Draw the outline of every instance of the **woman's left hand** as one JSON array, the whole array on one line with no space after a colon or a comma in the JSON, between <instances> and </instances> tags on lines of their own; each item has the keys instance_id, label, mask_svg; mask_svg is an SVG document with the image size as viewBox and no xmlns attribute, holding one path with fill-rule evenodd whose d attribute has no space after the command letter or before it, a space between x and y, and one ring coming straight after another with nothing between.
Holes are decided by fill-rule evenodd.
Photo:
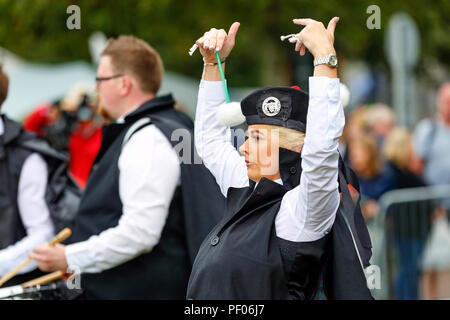
<instances>
[{"instance_id":1,"label":"woman's left hand","mask_svg":"<svg viewBox=\"0 0 450 320\"><path fill-rule=\"evenodd\" d=\"M195 42L198 45L205 62L211 63L216 61L216 57L215 53L218 51L221 59L224 60L228 57L233 48L235 44L235 40L240 24L239 22L234 22L231 26L228 33L228 35L224 29L219 30L215 28L210 29L210 31L204 33L204 35Z\"/></svg>"},{"instance_id":2,"label":"woman's left hand","mask_svg":"<svg viewBox=\"0 0 450 320\"><path fill-rule=\"evenodd\" d=\"M327 28L322 23L312 19L294 19L293 22L298 25L306 26L298 35L299 40L296 45L295 51L299 51L302 56L305 54L306 49L308 49L315 59L325 56L331 53L335 54L334 43L334 33L336 25L339 20L339 17L334 17L329 22Z\"/></svg>"}]
</instances>

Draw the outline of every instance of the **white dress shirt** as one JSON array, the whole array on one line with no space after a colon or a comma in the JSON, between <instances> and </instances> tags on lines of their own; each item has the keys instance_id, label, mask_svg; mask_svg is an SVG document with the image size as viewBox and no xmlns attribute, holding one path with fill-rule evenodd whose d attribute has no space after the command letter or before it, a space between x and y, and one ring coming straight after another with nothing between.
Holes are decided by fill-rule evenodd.
<instances>
[{"instance_id":1,"label":"white dress shirt","mask_svg":"<svg viewBox=\"0 0 450 320\"><path fill-rule=\"evenodd\" d=\"M309 105L307 119L307 132L302 152L302 173L299 186L289 191L283 196L280 208L275 221L275 225L277 236L284 239L297 242L305 242L318 240L324 236L331 230L339 204L340 199L338 191L338 139L342 135L345 119L340 99L339 80L325 77L309 77ZM244 157L231 145L231 132L229 127L222 126L216 119L217 108L226 101L221 81L201 81L199 89L195 127L195 141L198 153L207 168L212 172L222 192L226 197L228 188L233 187L239 188L250 186ZM282 184L281 179L275 182Z\"/></svg>"},{"instance_id":2,"label":"white dress shirt","mask_svg":"<svg viewBox=\"0 0 450 320\"><path fill-rule=\"evenodd\" d=\"M81 272L96 273L115 267L153 249L158 243L167 217L170 204L180 176L180 166L178 156L165 136L155 125L148 125L134 134L124 147L118 160L119 174L119 194L123 207L123 213L117 226L106 230L95 236L91 236L88 240L66 246L66 258L69 266L75 266L80 268ZM123 122L122 117L116 122Z\"/></svg>"},{"instance_id":3,"label":"white dress shirt","mask_svg":"<svg viewBox=\"0 0 450 320\"><path fill-rule=\"evenodd\" d=\"M48 179L48 172L47 165L43 158L37 153L32 153L24 162L20 175L18 185L18 193L17 197L19 213L26 232L26 236L17 242L0 251L0 275L4 275L25 260L34 247L45 242L49 242L54 235L54 230L47 205L44 198ZM34 270L37 266L34 261L21 270L19 273L25 273ZM4 134L4 126L3 121L0 117L0 136Z\"/></svg>"}]
</instances>

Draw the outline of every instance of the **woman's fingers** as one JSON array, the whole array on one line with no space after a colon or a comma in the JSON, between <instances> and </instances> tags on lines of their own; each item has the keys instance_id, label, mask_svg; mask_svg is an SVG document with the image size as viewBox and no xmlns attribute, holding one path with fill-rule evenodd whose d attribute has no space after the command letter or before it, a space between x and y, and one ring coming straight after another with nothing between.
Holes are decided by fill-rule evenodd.
<instances>
[{"instance_id":1,"label":"woman's fingers","mask_svg":"<svg viewBox=\"0 0 450 320\"><path fill-rule=\"evenodd\" d=\"M205 39L204 37L200 37L195 43L196 44L201 48L203 48L203 43Z\"/></svg>"},{"instance_id":2,"label":"woman's fingers","mask_svg":"<svg viewBox=\"0 0 450 320\"><path fill-rule=\"evenodd\" d=\"M236 35L239 29L240 23L238 22L234 22L231 26L229 30L227 40L232 44L234 44Z\"/></svg>"},{"instance_id":3,"label":"woman's fingers","mask_svg":"<svg viewBox=\"0 0 450 320\"><path fill-rule=\"evenodd\" d=\"M339 17L336 17L332 18L329 22L327 27L327 31L330 32L331 35L334 36L335 29L338 21L339 21Z\"/></svg>"},{"instance_id":4,"label":"woman's fingers","mask_svg":"<svg viewBox=\"0 0 450 320\"><path fill-rule=\"evenodd\" d=\"M224 43L227 36L226 31L222 29L218 31L218 33L215 48L216 46L216 51L220 51L222 48Z\"/></svg>"},{"instance_id":5,"label":"woman's fingers","mask_svg":"<svg viewBox=\"0 0 450 320\"><path fill-rule=\"evenodd\" d=\"M302 44L300 48L300 55L303 56L305 55L306 51L306 47Z\"/></svg>"},{"instance_id":6,"label":"woman's fingers","mask_svg":"<svg viewBox=\"0 0 450 320\"><path fill-rule=\"evenodd\" d=\"M305 18L303 19L293 19L294 24L300 25L304 25L305 26L315 21L315 20L309 18Z\"/></svg>"},{"instance_id":7,"label":"woman's fingers","mask_svg":"<svg viewBox=\"0 0 450 320\"><path fill-rule=\"evenodd\" d=\"M211 50L215 49L216 45L217 36L217 32L218 30L214 28L212 28L209 33L209 39L208 48L205 49Z\"/></svg>"},{"instance_id":8,"label":"woman's fingers","mask_svg":"<svg viewBox=\"0 0 450 320\"><path fill-rule=\"evenodd\" d=\"M295 46L295 51L300 51L301 45L302 47L302 42L298 39Z\"/></svg>"},{"instance_id":9,"label":"woman's fingers","mask_svg":"<svg viewBox=\"0 0 450 320\"><path fill-rule=\"evenodd\" d=\"M215 52L220 52L221 58L226 59L233 47L235 42L235 38L240 25L237 21L231 25L228 35L224 29L219 30L214 28L211 29L207 32L194 43L198 46L203 57L206 62L212 61L215 57Z\"/></svg>"},{"instance_id":10,"label":"woman's fingers","mask_svg":"<svg viewBox=\"0 0 450 320\"><path fill-rule=\"evenodd\" d=\"M209 32L205 34L204 38L205 38L203 42L203 49L208 49L209 47L210 38L209 37Z\"/></svg>"}]
</instances>

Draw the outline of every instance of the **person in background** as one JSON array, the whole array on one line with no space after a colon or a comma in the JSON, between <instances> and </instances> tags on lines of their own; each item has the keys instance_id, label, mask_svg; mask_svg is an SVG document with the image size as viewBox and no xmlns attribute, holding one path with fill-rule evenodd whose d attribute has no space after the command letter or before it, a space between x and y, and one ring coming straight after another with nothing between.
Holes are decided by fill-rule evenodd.
<instances>
[{"instance_id":1,"label":"person in background","mask_svg":"<svg viewBox=\"0 0 450 320\"><path fill-rule=\"evenodd\" d=\"M61 115L60 104L60 99L51 103L45 102L37 105L34 109L23 121L23 123L25 130L33 132L37 134L42 137L45 137L46 133L46 128L54 124L58 120Z\"/></svg>"},{"instance_id":2,"label":"person in background","mask_svg":"<svg viewBox=\"0 0 450 320\"><path fill-rule=\"evenodd\" d=\"M416 152L420 160L416 172L421 173L426 183L430 185L450 185L450 82L445 82L439 88L437 94L437 110L434 118L430 118L424 119L418 123L414 131L414 144ZM448 227L450 216L450 198L445 198L433 212L430 237L424 250L422 265L424 272L424 278L425 296L432 299L438 297L439 272L443 270L447 270L450 266L450 258L448 250L442 249L450 247L450 227Z\"/></svg>"},{"instance_id":3,"label":"person in background","mask_svg":"<svg viewBox=\"0 0 450 320\"><path fill-rule=\"evenodd\" d=\"M415 161L417 161L414 149L413 141L411 132L406 127L395 127L386 137L385 142L382 148L382 154L392 167L395 173L396 181L396 189L420 187L425 186L425 183L421 177L415 174L411 167L414 166Z\"/></svg>"},{"instance_id":4,"label":"person in background","mask_svg":"<svg viewBox=\"0 0 450 320\"><path fill-rule=\"evenodd\" d=\"M439 89L437 95L437 111L435 119L424 119L418 123L414 131L414 136L415 150L423 165L423 177L428 185L450 184L450 94L450 82L445 82Z\"/></svg>"},{"instance_id":5,"label":"person in background","mask_svg":"<svg viewBox=\"0 0 450 320\"><path fill-rule=\"evenodd\" d=\"M95 91L93 86L86 83L76 83L63 99L52 104L44 104L39 106L28 115L24 120L24 126L26 130L34 132L46 139L52 147L61 152L67 153L69 157L69 168L70 172L77 183L81 188L85 187L92 164L100 148L101 140L101 128L104 122L102 118L97 111L97 100Z\"/></svg>"},{"instance_id":6,"label":"person in background","mask_svg":"<svg viewBox=\"0 0 450 320\"><path fill-rule=\"evenodd\" d=\"M346 165L350 165L349 159L349 155L348 146L353 138L357 137L367 132L368 126L366 119L367 107L365 106L359 106L350 113L347 117L346 124L344 128L343 133L339 140L339 151Z\"/></svg>"},{"instance_id":7,"label":"person in background","mask_svg":"<svg viewBox=\"0 0 450 320\"><path fill-rule=\"evenodd\" d=\"M84 299L184 299L192 262L204 237L218 220L223 208L223 198L203 165L193 162L181 163L172 134L175 130L182 130L190 139L189 150L183 149L183 153L193 154L193 122L187 115L174 109L175 102L171 94L157 96L164 73L163 63L157 51L144 41L133 36L121 36L116 39L110 39L102 54L97 71L97 88L102 114L115 121L102 128L102 144L86 186L75 220L75 226L68 245L57 244L53 247L43 244L36 247L30 255L43 271L65 270L69 266L77 266L81 272L81 286Z\"/></svg>"},{"instance_id":8,"label":"person in background","mask_svg":"<svg viewBox=\"0 0 450 320\"><path fill-rule=\"evenodd\" d=\"M398 256L395 292L397 299L404 300L414 300L418 299L420 270L420 261L424 247L430 228L430 214L432 211L432 204L428 201L416 201L414 202L400 203L389 206L387 213L387 217L392 220L392 237ZM414 162L414 156L412 134L407 128L399 127L395 127L386 138L382 150L385 158L394 170L396 189L413 188L426 186L423 179L416 175L411 171L410 167ZM414 207L419 209L413 210Z\"/></svg>"},{"instance_id":9,"label":"person in background","mask_svg":"<svg viewBox=\"0 0 450 320\"><path fill-rule=\"evenodd\" d=\"M375 136L380 147L383 145L385 139L395 126L396 120L395 114L393 110L388 106L381 103L377 103L370 106L365 116L367 121L370 132Z\"/></svg>"},{"instance_id":10,"label":"person in background","mask_svg":"<svg viewBox=\"0 0 450 320\"><path fill-rule=\"evenodd\" d=\"M372 219L378 212L378 206L377 202L381 195L388 191L395 189L395 174L391 165L387 163L382 163L381 156L376 138L369 134L362 134L352 138L349 145L349 159L352 167L358 176L361 188L361 206L365 219Z\"/></svg>"},{"instance_id":11,"label":"person in background","mask_svg":"<svg viewBox=\"0 0 450 320\"><path fill-rule=\"evenodd\" d=\"M77 85L72 89L67 98L62 101L63 105L72 105L76 111L77 119L70 135L68 144L69 160L69 168L71 173L81 188L85 188L92 165L99 150L100 151L103 120L98 114L97 109L97 101L95 92L91 86Z\"/></svg>"},{"instance_id":12,"label":"person in background","mask_svg":"<svg viewBox=\"0 0 450 320\"><path fill-rule=\"evenodd\" d=\"M20 142L25 135L30 133L24 131L22 125L9 119L5 114L0 114L0 276L3 276L17 266L26 259L28 254L36 245L51 240L54 234L54 229L49 210L45 198L48 176L48 168L47 164L41 155L30 151L20 146ZM18 284L43 274L37 268L37 263L33 261L21 270L20 274L3 285L8 286ZM7 98L9 85L9 79L0 66L0 107Z\"/></svg>"}]
</instances>

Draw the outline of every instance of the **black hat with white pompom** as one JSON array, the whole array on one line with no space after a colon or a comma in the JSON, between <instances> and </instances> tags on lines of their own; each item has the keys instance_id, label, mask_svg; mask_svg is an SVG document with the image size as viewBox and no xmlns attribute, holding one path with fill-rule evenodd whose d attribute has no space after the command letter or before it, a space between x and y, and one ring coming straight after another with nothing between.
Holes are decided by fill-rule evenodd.
<instances>
[{"instance_id":1,"label":"black hat with white pompom","mask_svg":"<svg viewBox=\"0 0 450 320\"><path fill-rule=\"evenodd\" d=\"M240 104L235 102L230 103L220 106L216 114L218 119L221 124L229 126L237 126L245 121L248 125L257 124L263 124L274 125L297 130L302 132L306 132L306 122L309 99L308 93L297 87L268 87L255 91L243 99Z\"/></svg>"},{"instance_id":2,"label":"black hat with white pompom","mask_svg":"<svg viewBox=\"0 0 450 320\"><path fill-rule=\"evenodd\" d=\"M218 121L222 124L228 126L236 126L245 122L249 125L254 124L266 124L279 126L289 128L303 132L306 132L306 125L307 113L309 102L309 97L308 93L302 90L297 86L291 87L269 87L257 90L252 93L243 99L241 103L233 102L221 105L216 114ZM342 105L345 109L350 101L350 92L345 84L340 83L340 97Z\"/></svg>"}]
</instances>

